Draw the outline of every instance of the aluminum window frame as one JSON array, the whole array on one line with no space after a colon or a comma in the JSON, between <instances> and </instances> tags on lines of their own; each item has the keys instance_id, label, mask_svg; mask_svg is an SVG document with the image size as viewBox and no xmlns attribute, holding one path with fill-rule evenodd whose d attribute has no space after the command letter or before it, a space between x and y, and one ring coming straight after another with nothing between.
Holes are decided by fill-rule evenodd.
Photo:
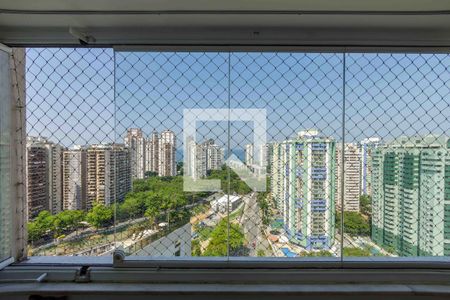
<instances>
[{"instance_id":1,"label":"aluminum window frame","mask_svg":"<svg viewBox=\"0 0 450 300\"><path fill-rule=\"evenodd\" d=\"M145 268L150 269L175 269L184 271L206 269L227 269L234 270L257 269L293 270L306 269L317 269L325 271L332 269L346 269L350 268L370 270L379 269L407 269L450 270L450 257L419 257L411 258L397 257L393 258L381 257L346 258L341 256L336 258L270 258L248 257L202 258L162 258L135 256L126 256L120 250L116 250L112 257L102 258L98 262L98 257L78 257L60 256L26 257L26 247L25 212L25 198L22 194L22 203L15 201L23 191L24 185L20 172L24 172L24 147L26 138L25 121L25 96L18 91L17 98L20 102L10 109L16 112L12 116L17 127L11 128L11 133L14 137L15 154L12 160L16 174L17 182L12 184L16 195L10 199L15 208L14 233L13 257L6 262L3 267L12 264L11 268L22 267L31 268L40 267L52 269L59 267L67 268L77 266L96 266L108 268L112 266L112 270ZM425 46L421 47L413 46L332 46L294 46L272 45L216 45L212 44L198 45L193 44L141 45L90 45L46 44L19 44L20 48L35 48L45 46L52 48L79 48L88 47L111 48L115 51L143 51L160 52L164 51L185 52L208 52L212 51L229 52L297 52L310 53L317 52L346 54L351 53L434 54L450 54L450 46Z\"/></svg>"},{"instance_id":2,"label":"aluminum window frame","mask_svg":"<svg viewBox=\"0 0 450 300\"><path fill-rule=\"evenodd\" d=\"M24 59L19 59L25 55L24 49L13 49L0 43L0 50L9 54L9 74L11 105L9 110L10 114L10 160L11 165L10 184L11 197L9 205L12 219L11 223L11 234L10 257L7 258L0 262L0 270L15 262L24 259L26 252L26 245L27 233L24 225L25 219L24 213L25 201L25 185L23 184L24 172L23 158L25 151L25 137L23 129L25 124L25 119L24 115L25 109L25 87L24 82L18 73L25 70ZM17 199L23 199L18 202Z\"/></svg>"}]
</instances>

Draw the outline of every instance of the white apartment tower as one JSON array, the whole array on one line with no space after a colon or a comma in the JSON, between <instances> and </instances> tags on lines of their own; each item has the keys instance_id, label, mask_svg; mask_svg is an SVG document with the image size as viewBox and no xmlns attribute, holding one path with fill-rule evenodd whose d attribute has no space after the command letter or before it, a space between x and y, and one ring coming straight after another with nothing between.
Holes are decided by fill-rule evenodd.
<instances>
[{"instance_id":1,"label":"white apartment tower","mask_svg":"<svg viewBox=\"0 0 450 300\"><path fill-rule=\"evenodd\" d=\"M160 176L176 176L176 138L174 132L170 130L166 130L161 132L158 148L159 152L158 163L159 163L158 174Z\"/></svg>"},{"instance_id":2,"label":"white apartment tower","mask_svg":"<svg viewBox=\"0 0 450 300\"><path fill-rule=\"evenodd\" d=\"M64 148L60 145L48 141L45 145L47 149L48 159L48 189L49 205L49 209L52 214L56 214L62 211L63 207L63 181L62 176L63 170L62 157Z\"/></svg>"},{"instance_id":3,"label":"white apartment tower","mask_svg":"<svg viewBox=\"0 0 450 300\"><path fill-rule=\"evenodd\" d=\"M355 143L345 143L344 152L343 154L341 143L336 145L336 164L337 168L336 177L336 207L340 210L342 203L342 194L341 175L344 167L344 190L343 194L344 200L344 211L354 211L359 212L360 185L361 181L360 175L360 169L361 159L359 146ZM344 165L342 165L342 157L344 154Z\"/></svg>"},{"instance_id":4,"label":"white apartment tower","mask_svg":"<svg viewBox=\"0 0 450 300\"><path fill-rule=\"evenodd\" d=\"M127 132L125 139L125 145L129 148L130 152L131 173L133 179L143 179L144 177L146 165L145 158L146 160L145 149L146 151L145 139L142 134L142 130L138 128L130 128Z\"/></svg>"},{"instance_id":5,"label":"white apartment tower","mask_svg":"<svg viewBox=\"0 0 450 300\"><path fill-rule=\"evenodd\" d=\"M360 184L361 188L360 195L372 195L372 169L373 151L381 145L381 139L377 137L372 137L364 139L360 142L360 152L361 160L360 169L361 167L360 173L361 182Z\"/></svg>"},{"instance_id":6,"label":"white apartment tower","mask_svg":"<svg viewBox=\"0 0 450 300\"><path fill-rule=\"evenodd\" d=\"M245 164L248 166L252 166L254 163L254 145L252 144L246 144L245 147Z\"/></svg>"},{"instance_id":7,"label":"white apartment tower","mask_svg":"<svg viewBox=\"0 0 450 300\"><path fill-rule=\"evenodd\" d=\"M197 144L193 141L190 141L189 147L190 165L189 164L190 172L190 176L194 179L198 179L206 177L207 173L207 147L202 144Z\"/></svg>"},{"instance_id":8,"label":"white apartment tower","mask_svg":"<svg viewBox=\"0 0 450 300\"><path fill-rule=\"evenodd\" d=\"M185 161L186 166L185 169L185 175L193 178L194 179L199 179L207 176L207 171L212 170L220 170L223 163L223 150L219 146L214 143L214 140L210 139L202 144L198 144L194 141L192 137L189 137L186 142L187 143Z\"/></svg>"},{"instance_id":9,"label":"white apartment tower","mask_svg":"<svg viewBox=\"0 0 450 300\"><path fill-rule=\"evenodd\" d=\"M97 203L109 205L117 201L122 201L127 192L131 190L131 168L128 149L121 145L92 145L87 148L87 196L86 209L91 209Z\"/></svg>"},{"instance_id":10,"label":"white apartment tower","mask_svg":"<svg viewBox=\"0 0 450 300\"><path fill-rule=\"evenodd\" d=\"M259 146L259 152L258 163L261 168L263 168L267 167L268 163L268 153L269 145L267 144L262 144L260 145Z\"/></svg>"},{"instance_id":11,"label":"white apartment tower","mask_svg":"<svg viewBox=\"0 0 450 300\"><path fill-rule=\"evenodd\" d=\"M335 228L335 143L334 139L323 136L316 130L300 131L296 138L272 144L271 175L272 175L271 190L272 196L276 204L278 212L282 215L285 230L290 240L308 250L315 249L330 249L334 242Z\"/></svg>"},{"instance_id":12,"label":"white apartment tower","mask_svg":"<svg viewBox=\"0 0 450 300\"><path fill-rule=\"evenodd\" d=\"M80 146L75 146L71 149L63 151L63 210L82 210L86 209L87 178L86 177L87 170L86 155L86 150Z\"/></svg>"},{"instance_id":13,"label":"white apartment tower","mask_svg":"<svg viewBox=\"0 0 450 300\"><path fill-rule=\"evenodd\" d=\"M214 143L214 140L210 139L204 143L205 149L206 147L207 156L206 169L209 170L220 170L223 164L224 154L224 150Z\"/></svg>"},{"instance_id":14,"label":"white apartment tower","mask_svg":"<svg viewBox=\"0 0 450 300\"><path fill-rule=\"evenodd\" d=\"M147 140L145 149L146 151L145 155L146 157L146 166L145 171L148 172L153 172L157 174L158 173L159 165L159 137L158 133L155 129L151 135L151 137Z\"/></svg>"}]
</instances>

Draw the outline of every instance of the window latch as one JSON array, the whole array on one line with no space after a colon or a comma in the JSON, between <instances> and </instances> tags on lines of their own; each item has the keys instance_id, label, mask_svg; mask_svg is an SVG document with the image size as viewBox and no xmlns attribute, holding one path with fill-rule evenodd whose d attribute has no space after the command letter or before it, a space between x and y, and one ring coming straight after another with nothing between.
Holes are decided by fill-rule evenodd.
<instances>
[{"instance_id":1,"label":"window latch","mask_svg":"<svg viewBox=\"0 0 450 300\"><path fill-rule=\"evenodd\" d=\"M90 267L88 266L82 266L76 273L75 278L75 282L89 282L90 280Z\"/></svg>"}]
</instances>

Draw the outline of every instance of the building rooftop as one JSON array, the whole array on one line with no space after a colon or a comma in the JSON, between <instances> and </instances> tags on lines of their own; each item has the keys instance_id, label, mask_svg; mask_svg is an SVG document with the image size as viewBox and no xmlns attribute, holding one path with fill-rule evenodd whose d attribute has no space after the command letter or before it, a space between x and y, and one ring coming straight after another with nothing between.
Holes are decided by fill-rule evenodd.
<instances>
[{"instance_id":1,"label":"building rooftop","mask_svg":"<svg viewBox=\"0 0 450 300\"><path fill-rule=\"evenodd\" d=\"M413 136L407 137L409 136L403 136L398 138L391 142L386 145L387 147L410 148L415 148L419 147L424 148L432 148L449 147L450 137L442 135L437 135L431 134L433 135L418 136L420 135Z\"/></svg>"},{"instance_id":2,"label":"building rooftop","mask_svg":"<svg viewBox=\"0 0 450 300\"><path fill-rule=\"evenodd\" d=\"M216 203L220 205L221 204L226 204L228 200L228 195L224 195L220 198L212 201L211 200L212 204L216 204ZM229 198L230 204L236 202L236 201L240 200L241 197L236 195L230 195Z\"/></svg>"}]
</instances>

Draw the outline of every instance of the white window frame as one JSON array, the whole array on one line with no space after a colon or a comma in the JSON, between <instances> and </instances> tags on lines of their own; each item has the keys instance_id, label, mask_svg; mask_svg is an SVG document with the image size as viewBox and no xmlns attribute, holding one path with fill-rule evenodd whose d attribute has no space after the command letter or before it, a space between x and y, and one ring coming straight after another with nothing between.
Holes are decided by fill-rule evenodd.
<instances>
[{"instance_id":1,"label":"white window frame","mask_svg":"<svg viewBox=\"0 0 450 300\"><path fill-rule=\"evenodd\" d=\"M11 237L10 254L11 256L0 262L0 270L15 261L19 261L25 257L26 253L26 230L24 221L25 203L25 187L22 180L24 174L23 163L22 159L24 154L25 146L24 142L25 136L22 129L25 128L25 79L22 75L25 70L25 53L24 49L12 49L0 43L0 51L8 53L10 69L9 72L11 106L10 109L10 140L11 144L10 159L11 164L10 185L11 197L10 201L11 231Z\"/></svg>"}]
</instances>

